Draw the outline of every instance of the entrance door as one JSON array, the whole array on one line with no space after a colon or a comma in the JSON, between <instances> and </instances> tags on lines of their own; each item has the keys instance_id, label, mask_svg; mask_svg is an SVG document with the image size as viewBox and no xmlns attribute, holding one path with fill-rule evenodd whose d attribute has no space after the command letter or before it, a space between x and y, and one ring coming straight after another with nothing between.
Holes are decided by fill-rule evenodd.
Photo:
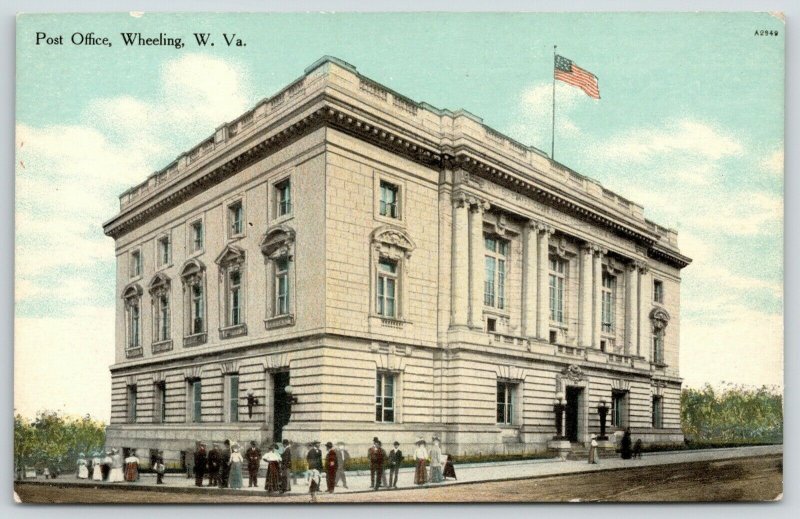
<instances>
[{"instance_id":1,"label":"entrance door","mask_svg":"<svg viewBox=\"0 0 800 519\"><path fill-rule=\"evenodd\" d=\"M282 441L282 429L289 422L291 411L291 405L289 401L285 390L286 386L290 385L290 375L288 371L277 372L272 375L273 383L273 404L274 414L273 418L274 426L273 441L278 442Z\"/></svg>"},{"instance_id":2,"label":"entrance door","mask_svg":"<svg viewBox=\"0 0 800 519\"><path fill-rule=\"evenodd\" d=\"M565 427L565 437L571 442L578 442L579 418L581 398L582 388L572 387L566 387L566 394Z\"/></svg>"}]
</instances>

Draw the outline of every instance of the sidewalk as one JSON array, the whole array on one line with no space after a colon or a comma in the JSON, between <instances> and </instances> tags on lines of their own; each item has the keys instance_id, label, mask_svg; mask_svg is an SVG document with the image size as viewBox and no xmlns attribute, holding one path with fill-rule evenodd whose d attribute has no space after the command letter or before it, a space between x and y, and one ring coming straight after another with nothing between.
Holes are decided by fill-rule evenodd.
<instances>
[{"instance_id":1,"label":"sidewalk","mask_svg":"<svg viewBox=\"0 0 800 519\"><path fill-rule=\"evenodd\" d=\"M661 465L762 456L783 453L783 445L664 452L643 454L642 459L632 460L623 460L619 458L601 458L597 465L590 465L585 461L563 461L552 459L540 459L487 463L455 464L458 481L449 479L442 483L424 486L437 486L541 477ZM81 480L73 475L65 475L53 480L36 479L19 481L27 483L86 486L91 487L110 486L131 489L143 488L173 492L196 492L209 493L220 492L236 494L264 493L264 479L259 477L259 487L233 490L194 486L194 480L180 475L166 475L164 485L155 485L155 475L143 474L137 483L109 483ZM346 471L348 490L338 486L335 493L371 492L369 471ZM416 487L413 483L414 468L405 468L400 470L397 489ZM308 494L308 485L304 479L299 478L288 495ZM322 492L327 488L323 477L321 484ZM247 477L245 469L244 480L246 485Z\"/></svg>"}]
</instances>

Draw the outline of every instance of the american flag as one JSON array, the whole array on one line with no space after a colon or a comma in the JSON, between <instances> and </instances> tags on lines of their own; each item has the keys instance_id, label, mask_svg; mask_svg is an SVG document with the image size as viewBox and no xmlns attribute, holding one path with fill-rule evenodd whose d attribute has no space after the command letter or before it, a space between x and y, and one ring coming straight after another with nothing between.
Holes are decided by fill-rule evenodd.
<instances>
[{"instance_id":1,"label":"american flag","mask_svg":"<svg viewBox=\"0 0 800 519\"><path fill-rule=\"evenodd\" d=\"M598 81L595 75L575 65L571 60L559 55L555 55L554 78L580 88L589 96L596 99L600 99Z\"/></svg>"}]
</instances>

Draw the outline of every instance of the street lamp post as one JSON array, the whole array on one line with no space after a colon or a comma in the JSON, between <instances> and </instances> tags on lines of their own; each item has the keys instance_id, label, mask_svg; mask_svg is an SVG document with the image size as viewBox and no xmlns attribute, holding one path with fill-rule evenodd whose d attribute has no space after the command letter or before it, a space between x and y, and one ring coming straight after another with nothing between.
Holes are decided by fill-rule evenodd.
<instances>
[{"instance_id":1,"label":"street lamp post","mask_svg":"<svg viewBox=\"0 0 800 519\"><path fill-rule=\"evenodd\" d=\"M601 400L597 408L598 414L600 418L600 435L599 440L607 440L606 431L606 420L609 409L604 400Z\"/></svg>"},{"instance_id":2,"label":"street lamp post","mask_svg":"<svg viewBox=\"0 0 800 519\"><path fill-rule=\"evenodd\" d=\"M556 440L560 440L564 439L562 426L563 422L563 414L565 410L565 406L560 398L555 401L553 408L555 415L556 434L553 439Z\"/></svg>"}]
</instances>

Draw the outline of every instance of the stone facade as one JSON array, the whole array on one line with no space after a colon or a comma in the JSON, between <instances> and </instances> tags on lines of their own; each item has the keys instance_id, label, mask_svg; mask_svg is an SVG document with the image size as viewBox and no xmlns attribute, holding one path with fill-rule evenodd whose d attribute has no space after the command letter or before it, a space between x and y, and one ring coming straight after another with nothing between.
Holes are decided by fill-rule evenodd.
<instances>
[{"instance_id":1,"label":"stone facade","mask_svg":"<svg viewBox=\"0 0 800 519\"><path fill-rule=\"evenodd\" d=\"M112 368L112 415L107 442L118 447L162 450L173 466L197 439L269 442L282 435L301 447L310 440L347 441L354 453L365 451L373 436L410 445L418 436L440 435L447 451L455 454L541 450L556 433L554 403L565 403L564 432L575 442L584 442L601 427L596 407L602 402L615 407L612 431L628 426L647 442L680 442L679 314L680 270L691 262L678 251L676 233L644 219L642 207L483 125L481 119L465 111L450 112L410 100L362 76L351 65L327 56L307 69L303 77L231 123L120 197L120 213L103 226L116 243L117 264L116 361Z\"/></svg>"}]
</instances>

